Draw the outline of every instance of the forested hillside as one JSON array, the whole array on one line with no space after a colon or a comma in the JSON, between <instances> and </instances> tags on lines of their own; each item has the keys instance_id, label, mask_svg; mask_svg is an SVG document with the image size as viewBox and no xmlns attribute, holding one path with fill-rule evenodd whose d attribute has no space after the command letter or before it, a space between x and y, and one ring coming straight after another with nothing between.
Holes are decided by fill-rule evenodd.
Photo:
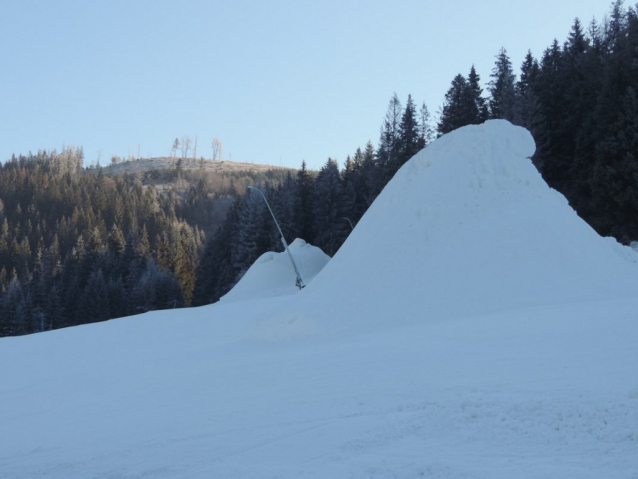
<instances>
[{"instance_id":1,"label":"forested hillside","mask_svg":"<svg viewBox=\"0 0 638 479\"><path fill-rule=\"evenodd\" d=\"M279 182L286 171L270 170L265 173L246 171L219 174L175 168L132 175L109 176L101 169L90 171L84 169L82 148L67 148L62 152L43 152L25 157L13 158L0 166L0 335L17 335L108 319L153 310L190 305L195 283L195 274L206 235L212 233L223 220L235 196L248 184L267 181Z\"/></svg>"}]
</instances>

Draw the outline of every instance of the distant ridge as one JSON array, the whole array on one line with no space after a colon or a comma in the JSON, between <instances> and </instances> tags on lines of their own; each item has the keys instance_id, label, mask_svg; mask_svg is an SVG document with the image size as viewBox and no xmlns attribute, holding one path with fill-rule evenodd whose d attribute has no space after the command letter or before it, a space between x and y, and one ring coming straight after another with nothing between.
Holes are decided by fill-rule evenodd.
<instances>
[{"instance_id":1,"label":"distant ridge","mask_svg":"<svg viewBox=\"0 0 638 479\"><path fill-rule=\"evenodd\" d=\"M175 169L178 165L178 161L181 160L181 168L185 170L192 170L203 169L206 171L219 173L249 171L254 172L265 172L269 170L294 170L290 168L254 163L248 163L229 161L221 161L204 159L161 157L155 158L144 158L126 161L101 167L105 174L112 174L116 175L122 173L132 174L155 170ZM97 171L98 167L91 167L90 171Z\"/></svg>"}]
</instances>

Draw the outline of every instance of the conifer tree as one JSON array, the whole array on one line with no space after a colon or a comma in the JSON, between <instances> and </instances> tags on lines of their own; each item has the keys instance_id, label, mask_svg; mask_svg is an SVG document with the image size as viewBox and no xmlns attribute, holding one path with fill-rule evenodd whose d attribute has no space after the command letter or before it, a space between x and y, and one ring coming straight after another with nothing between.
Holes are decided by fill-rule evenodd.
<instances>
[{"instance_id":1,"label":"conifer tree","mask_svg":"<svg viewBox=\"0 0 638 479\"><path fill-rule=\"evenodd\" d=\"M516 85L517 96L518 100L519 120L521 125L529 130L533 129L535 125L535 118L537 106L537 99L533 87L537 80L539 72L539 65L537 60L533 57L532 52L528 50L527 54L521 66L521 71L520 78Z\"/></svg>"},{"instance_id":2,"label":"conifer tree","mask_svg":"<svg viewBox=\"0 0 638 479\"><path fill-rule=\"evenodd\" d=\"M342 185L338 166L335 160L329 158L325 165L320 170L315 182L315 194L314 209L316 234L315 239L315 244L330 256L334 255L347 235L347 226L343 219L341 200L342 200Z\"/></svg>"},{"instance_id":3,"label":"conifer tree","mask_svg":"<svg viewBox=\"0 0 638 479\"><path fill-rule=\"evenodd\" d=\"M451 86L446 93L443 105L440 112L440 116L437 128L438 134L441 135L448 133L456 129L469 124L468 121L467 108L469 95L468 94L469 90L467 81L464 76L458 73L453 80Z\"/></svg>"},{"instance_id":4,"label":"conifer tree","mask_svg":"<svg viewBox=\"0 0 638 479\"><path fill-rule=\"evenodd\" d=\"M294 201L294 221L300 238L304 239L307 243L314 244L314 213L313 209L314 191L314 181L307 169L306 162L302 161L301 169L297 173L297 182Z\"/></svg>"},{"instance_id":5,"label":"conifer tree","mask_svg":"<svg viewBox=\"0 0 638 479\"><path fill-rule=\"evenodd\" d=\"M468 107L470 111L468 115L469 124L478 124L482 123L488 119L488 110L487 103L483 95L483 90L480 84L480 77L476 71L474 65L472 65L467 80L469 92L469 95L471 99L468 103Z\"/></svg>"},{"instance_id":6,"label":"conifer tree","mask_svg":"<svg viewBox=\"0 0 638 479\"><path fill-rule=\"evenodd\" d=\"M424 101L419 111L419 124L420 128L419 135L420 149L432 142L435 136L434 131L431 124L432 120L431 115L427 106Z\"/></svg>"},{"instance_id":7,"label":"conifer tree","mask_svg":"<svg viewBox=\"0 0 638 479\"><path fill-rule=\"evenodd\" d=\"M393 176L400 153L400 140L401 104L395 92L389 103L380 134L379 146L376 153L377 163L377 171L379 174L379 182L386 183Z\"/></svg>"},{"instance_id":8,"label":"conifer tree","mask_svg":"<svg viewBox=\"0 0 638 479\"><path fill-rule=\"evenodd\" d=\"M490 118L496 118L505 119L512 122L516 122L517 118L516 103L516 90L515 88L516 78L512 69L511 62L504 47L502 48L496 58L495 65L490 76L492 79L489 84L490 98L489 102Z\"/></svg>"},{"instance_id":9,"label":"conifer tree","mask_svg":"<svg viewBox=\"0 0 638 479\"><path fill-rule=\"evenodd\" d=\"M394 174L401 166L415 155L420 149L419 133L420 127L417 116L416 108L411 96L409 94L406 107L402 115L399 127L399 153L397 156L395 165L392 165L391 173L390 177L394 176Z\"/></svg>"}]
</instances>

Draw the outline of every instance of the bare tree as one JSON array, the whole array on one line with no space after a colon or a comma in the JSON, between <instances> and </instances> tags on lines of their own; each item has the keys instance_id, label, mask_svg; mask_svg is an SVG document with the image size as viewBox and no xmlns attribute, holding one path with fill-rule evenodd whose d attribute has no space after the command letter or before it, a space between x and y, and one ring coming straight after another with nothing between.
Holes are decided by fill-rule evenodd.
<instances>
[{"instance_id":1,"label":"bare tree","mask_svg":"<svg viewBox=\"0 0 638 479\"><path fill-rule=\"evenodd\" d=\"M196 159L197 153L197 144L198 138L196 134L194 141L193 154L193 159Z\"/></svg>"},{"instance_id":2,"label":"bare tree","mask_svg":"<svg viewBox=\"0 0 638 479\"><path fill-rule=\"evenodd\" d=\"M191 138L186 135L182 138L181 150L182 158L187 158L189 150L190 150L191 142Z\"/></svg>"},{"instance_id":3,"label":"bare tree","mask_svg":"<svg viewBox=\"0 0 638 479\"><path fill-rule=\"evenodd\" d=\"M219 159L221 161L223 157L223 149L222 142L216 137L215 137L212 142L212 160L217 160Z\"/></svg>"}]
</instances>

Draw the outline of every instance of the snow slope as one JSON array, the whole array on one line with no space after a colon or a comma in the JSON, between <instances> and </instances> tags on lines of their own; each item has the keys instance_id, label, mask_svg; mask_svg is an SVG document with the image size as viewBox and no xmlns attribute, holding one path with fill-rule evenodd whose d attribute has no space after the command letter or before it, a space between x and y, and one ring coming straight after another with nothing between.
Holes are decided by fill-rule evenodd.
<instances>
[{"instance_id":1,"label":"snow slope","mask_svg":"<svg viewBox=\"0 0 638 479\"><path fill-rule=\"evenodd\" d=\"M364 217L346 243L307 288L292 295L221 302L204 308L160 312L26 337L0 338L0 478L478 478L638 478L638 332L635 252L598 237L576 217L560 195L547 188L526 159L534 148L527 132L500 121L483 125L464 128L440 139L404 166Z\"/></svg>"}]
</instances>

